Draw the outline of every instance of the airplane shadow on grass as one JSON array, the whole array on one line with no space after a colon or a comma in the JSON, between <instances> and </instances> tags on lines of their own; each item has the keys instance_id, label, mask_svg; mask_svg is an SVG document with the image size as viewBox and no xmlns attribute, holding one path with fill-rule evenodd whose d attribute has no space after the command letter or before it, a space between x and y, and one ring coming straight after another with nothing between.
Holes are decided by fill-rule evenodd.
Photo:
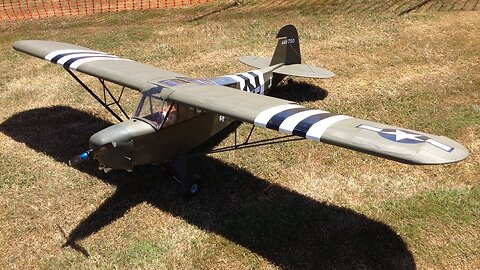
<instances>
[{"instance_id":1,"label":"airplane shadow on grass","mask_svg":"<svg viewBox=\"0 0 480 270\"><path fill-rule=\"evenodd\" d=\"M353 268L398 269L416 269L415 262L404 241L388 226L349 209L319 202L293 191L254 176L249 172L208 156L202 156L191 161L191 169L204 176L204 186L199 195L190 200L182 199L178 194L176 185L159 167L149 166L139 168L132 173L114 171L108 175L98 171L95 163L89 161L76 168L116 187L114 194L103 202L95 211L85 218L66 236L67 241L63 246L70 246L88 257L88 252L77 242L95 233L120 218L130 209L144 202L183 219L204 230L221 236L252 251L278 266L288 269L349 269ZM24 143L35 150L49 155L59 162L67 162L69 158L85 150L89 136L95 132L112 124L87 113L64 106L45 107L15 114L0 125L0 131L17 141Z\"/></svg>"},{"instance_id":2,"label":"airplane shadow on grass","mask_svg":"<svg viewBox=\"0 0 480 270\"><path fill-rule=\"evenodd\" d=\"M290 78L283 80L272 91L271 96L283 99L290 100L297 102L306 102L311 101L324 100L328 95L328 91L316 85L304 82L295 81Z\"/></svg>"}]
</instances>

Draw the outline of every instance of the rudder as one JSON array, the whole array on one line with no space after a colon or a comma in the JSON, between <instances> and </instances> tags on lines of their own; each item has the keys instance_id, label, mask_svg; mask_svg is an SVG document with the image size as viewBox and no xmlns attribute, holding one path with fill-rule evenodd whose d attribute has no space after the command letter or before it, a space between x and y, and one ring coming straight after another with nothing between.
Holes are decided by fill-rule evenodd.
<instances>
[{"instance_id":1,"label":"rudder","mask_svg":"<svg viewBox=\"0 0 480 270\"><path fill-rule=\"evenodd\" d=\"M270 63L270 66L282 63L286 65L295 64L301 64L301 58L299 41L297 29L293 25L289 24L282 27L279 31L276 37L278 41L274 54Z\"/></svg>"}]
</instances>

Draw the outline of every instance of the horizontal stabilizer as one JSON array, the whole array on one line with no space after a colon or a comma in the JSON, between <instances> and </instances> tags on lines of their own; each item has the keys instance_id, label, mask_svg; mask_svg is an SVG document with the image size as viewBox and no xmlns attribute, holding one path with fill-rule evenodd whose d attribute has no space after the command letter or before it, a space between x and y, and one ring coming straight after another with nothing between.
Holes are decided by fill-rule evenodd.
<instances>
[{"instance_id":1,"label":"horizontal stabilizer","mask_svg":"<svg viewBox=\"0 0 480 270\"><path fill-rule=\"evenodd\" d=\"M333 77L335 74L329 70L308 65L304 64L291 64L289 65L284 65L275 70L274 69L274 73L291 76L313 78L317 78L324 79ZM269 67L271 61L270 57L243 56L238 59L245 64L259 69Z\"/></svg>"},{"instance_id":2,"label":"horizontal stabilizer","mask_svg":"<svg viewBox=\"0 0 480 270\"><path fill-rule=\"evenodd\" d=\"M259 69L265 68L270 66L271 58L271 57L251 56L244 56L239 58L240 62L242 62L242 63L256 68Z\"/></svg>"},{"instance_id":3,"label":"horizontal stabilizer","mask_svg":"<svg viewBox=\"0 0 480 270\"><path fill-rule=\"evenodd\" d=\"M332 72L326 69L316 67L307 65L305 64L294 64L290 65L286 65L282 66L274 71L274 73L291 76L311 78L316 78L325 79L333 77L335 74Z\"/></svg>"}]
</instances>

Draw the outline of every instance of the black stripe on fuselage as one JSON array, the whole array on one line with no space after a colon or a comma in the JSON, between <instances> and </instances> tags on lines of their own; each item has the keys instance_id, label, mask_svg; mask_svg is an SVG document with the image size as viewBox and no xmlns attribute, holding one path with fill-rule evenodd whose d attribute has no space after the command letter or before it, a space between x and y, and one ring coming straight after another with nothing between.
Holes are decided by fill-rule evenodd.
<instances>
[{"instance_id":1,"label":"black stripe on fuselage","mask_svg":"<svg viewBox=\"0 0 480 270\"><path fill-rule=\"evenodd\" d=\"M111 59L119 58L109 55L94 55L96 56L91 55L93 56L88 56L78 57L70 59L63 64L64 67L70 67L75 61L83 59L96 57L107 58L113 58Z\"/></svg>"},{"instance_id":2,"label":"black stripe on fuselage","mask_svg":"<svg viewBox=\"0 0 480 270\"><path fill-rule=\"evenodd\" d=\"M303 108L295 108L286 110L276 114L268 121L266 127L270 129L279 130L279 128L283 121L287 118L295 114L306 110L306 109L302 107Z\"/></svg>"},{"instance_id":3,"label":"black stripe on fuselage","mask_svg":"<svg viewBox=\"0 0 480 270\"><path fill-rule=\"evenodd\" d=\"M253 72L249 72L247 73L253 76L255 81L255 85L256 87L260 87L261 86L260 84L259 75Z\"/></svg>"},{"instance_id":4,"label":"black stripe on fuselage","mask_svg":"<svg viewBox=\"0 0 480 270\"><path fill-rule=\"evenodd\" d=\"M305 137L309 129L316 123L322 120L332 116L335 116L337 114L327 113L323 113L315 115L306 118L296 125L292 133L294 135Z\"/></svg>"},{"instance_id":5,"label":"black stripe on fuselage","mask_svg":"<svg viewBox=\"0 0 480 270\"><path fill-rule=\"evenodd\" d=\"M254 90L255 88L255 86L251 84L250 79L247 77L241 74L237 74L238 78L239 77L245 81L245 85L246 89L241 89L241 90L250 92Z\"/></svg>"},{"instance_id":6,"label":"black stripe on fuselage","mask_svg":"<svg viewBox=\"0 0 480 270\"><path fill-rule=\"evenodd\" d=\"M76 52L66 53L60 54L54 57L50 60L51 62L56 63L62 58L69 55L80 54L104 54L100 52L91 51L93 52Z\"/></svg>"}]
</instances>

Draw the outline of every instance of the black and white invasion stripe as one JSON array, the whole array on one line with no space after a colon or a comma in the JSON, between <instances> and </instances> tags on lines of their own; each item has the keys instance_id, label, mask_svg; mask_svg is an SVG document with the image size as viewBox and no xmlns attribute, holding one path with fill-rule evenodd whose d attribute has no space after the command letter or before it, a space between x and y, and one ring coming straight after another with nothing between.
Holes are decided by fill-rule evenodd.
<instances>
[{"instance_id":1,"label":"black and white invasion stripe","mask_svg":"<svg viewBox=\"0 0 480 270\"><path fill-rule=\"evenodd\" d=\"M252 70L244 73L240 73L235 75L229 75L223 76L230 78L239 83L240 87L240 90L250 92L261 94L264 94L265 88L265 81L263 75L260 71L256 70Z\"/></svg>"},{"instance_id":2,"label":"black and white invasion stripe","mask_svg":"<svg viewBox=\"0 0 480 270\"><path fill-rule=\"evenodd\" d=\"M260 113L255 119L255 125L275 130L292 135L295 135L318 141L320 140L324 132L332 125L340 121L351 118L351 117L344 115L338 115L320 110L310 110L295 104L287 104L270 108Z\"/></svg>"},{"instance_id":3,"label":"black and white invasion stripe","mask_svg":"<svg viewBox=\"0 0 480 270\"><path fill-rule=\"evenodd\" d=\"M110 55L102 52L90 50L68 49L64 50L60 50L52 52L46 55L45 59L51 62L64 66L64 67L76 70L80 65L94 61L111 60L120 60L131 61L131 60L119 58L118 56Z\"/></svg>"}]
</instances>

